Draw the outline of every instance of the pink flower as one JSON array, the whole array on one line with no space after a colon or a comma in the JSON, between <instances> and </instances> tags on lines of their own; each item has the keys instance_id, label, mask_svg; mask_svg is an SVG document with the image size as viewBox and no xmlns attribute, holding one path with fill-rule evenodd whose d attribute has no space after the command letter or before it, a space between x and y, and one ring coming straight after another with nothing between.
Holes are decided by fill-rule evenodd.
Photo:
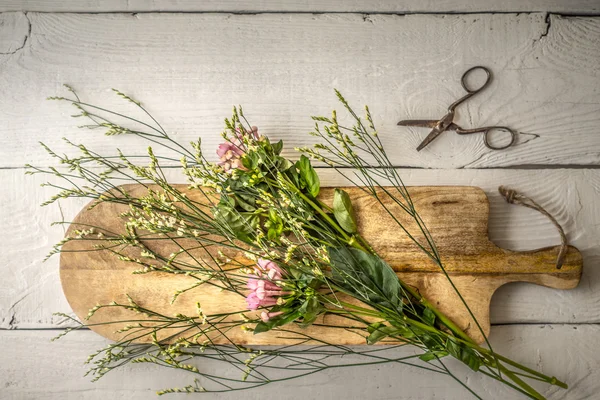
<instances>
[{"instance_id":1,"label":"pink flower","mask_svg":"<svg viewBox=\"0 0 600 400\"><path fill-rule=\"evenodd\" d=\"M246 297L246 301L248 306L248 309L252 310L256 310L259 306L260 305L260 301L254 292L252 292Z\"/></svg>"},{"instance_id":2,"label":"pink flower","mask_svg":"<svg viewBox=\"0 0 600 400\"><path fill-rule=\"evenodd\" d=\"M277 299L282 296L292 293L284 290L274 282L282 279L283 271L277 264L269 260L259 259L257 264L254 269L256 275L250 275L246 286L251 290L246 299L249 309L254 310L260 307L269 307L277 304Z\"/></svg>"},{"instance_id":3,"label":"pink flower","mask_svg":"<svg viewBox=\"0 0 600 400\"><path fill-rule=\"evenodd\" d=\"M236 156L240 156L244 154L241 149L237 146L230 142L225 142L220 144L217 150L217 155L221 158L228 157L230 158Z\"/></svg>"},{"instance_id":4,"label":"pink flower","mask_svg":"<svg viewBox=\"0 0 600 400\"><path fill-rule=\"evenodd\" d=\"M247 305L249 310L255 310L260 307L269 307L273 306L277 304L277 300L275 298L269 297L263 299L259 299L255 292L251 292L246 298Z\"/></svg>"},{"instance_id":5,"label":"pink flower","mask_svg":"<svg viewBox=\"0 0 600 400\"><path fill-rule=\"evenodd\" d=\"M219 165L223 166L225 171L229 171L233 169L244 169L241 162L241 158L244 153L238 146L230 142L225 142L220 144L217 150L217 154L220 158Z\"/></svg>"},{"instance_id":6,"label":"pink flower","mask_svg":"<svg viewBox=\"0 0 600 400\"><path fill-rule=\"evenodd\" d=\"M237 136L234 140L225 142L220 144L217 149L217 154L220 158L219 165L223 166L225 171L229 171L233 169L239 169L244 170L241 160L241 158L245 153L242 148L243 146L243 140L244 136L248 136L253 140L259 140L258 128L256 126L252 126L250 130L245 130L241 131L238 129L236 134Z\"/></svg>"}]
</instances>

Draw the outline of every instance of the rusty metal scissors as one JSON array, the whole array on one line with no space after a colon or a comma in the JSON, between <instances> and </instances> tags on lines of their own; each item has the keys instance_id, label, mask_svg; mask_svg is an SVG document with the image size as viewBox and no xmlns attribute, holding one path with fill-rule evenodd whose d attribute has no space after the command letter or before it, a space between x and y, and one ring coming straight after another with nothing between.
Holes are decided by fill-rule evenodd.
<instances>
[{"instance_id":1,"label":"rusty metal scissors","mask_svg":"<svg viewBox=\"0 0 600 400\"><path fill-rule=\"evenodd\" d=\"M419 152L445 131L452 130L459 134L483 133L484 143L487 148L494 150L500 150L508 148L516 142L517 134L515 131L505 126L492 126L470 129L464 129L453 123L455 112L455 108L462 103L487 87L491 81L491 72L488 68L481 66L474 66L466 71L461 78L461 84L467 94L450 105L447 114L439 120L403 120L397 124L403 126L426 127L433 128L428 136L423 140L417 148ZM508 132L511 136L510 142L502 146L495 146L490 143L490 132L493 130ZM486 80L479 88L473 89L468 86L467 81L468 76L475 70L483 70L486 74Z\"/></svg>"}]
</instances>

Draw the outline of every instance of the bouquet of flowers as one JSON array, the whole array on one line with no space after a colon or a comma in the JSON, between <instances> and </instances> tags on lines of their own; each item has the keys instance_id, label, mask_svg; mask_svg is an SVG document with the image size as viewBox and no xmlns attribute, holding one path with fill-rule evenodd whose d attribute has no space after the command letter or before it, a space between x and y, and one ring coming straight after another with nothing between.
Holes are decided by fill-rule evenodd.
<instances>
[{"instance_id":1,"label":"bouquet of flowers","mask_svg":"<svg viewBox=\"0 0 600 400\"><path fill-rule=\"evenodd\" d=\"M339 92L335 91L351 122L340 123L335 111L330 117L314 117L316 144L311 148L299 148L300 158L294 161L282 156L283 143L264 136L246 120L241 107L234 108L232 118L226 119L222 142L216 150L219 162L208 162L198 141L187 147L172 139L139 102L120 92L115 92L147 115L147 122L82 101L70 87L71 96L54 98L71 103L79 112L74 116L88 119L85 128L104 130L107 135L134 135L150 142L146 164L121 152L111 156L100 155L80 144L72 144L81 151L78 157L61 156L46 148L65 168L30 168L29 173L50 173L67 184L47 183L60 191L45 204L68 198L91 198L90 208L106 202L128 206L123 216L124 233L116 234L95 226L81 226L56 246L51 254L67 250L71 242L94 239L95 247L89 251L109 251L121 260L137 265L136 274L169 273L189 277L189 287L174 294L173 301L180 295L209 285L245 298L246 307L233 312L207 313L198 302L196 314L168 316L140 305L138 300L130 297L127 303L100 304L90 310L87 321L80 322L66 314L59 314L80 324L76 327L94 326L93 315L113 307L133 313L128 318L109 322L120 325L121 339L88 357L94 380L127 363L151 363L184 371L196 377L188 387L160 390L159 394L182 392L221 392L252 388L339 367L397 363L452 376L476 397L480 397L452 373L445 359L453 358L535 400L544 398L527 381L541 381L564 388L568 385L494 352L490 344L480 345L412 287L403 281L360 233L350 195L337 187L329 204L322 200L320 178L310 160L315 160L334 168L374 200L396 222L398 231L408 236L438 267L451 282L435 244L399 175L388 158L368 108L361 118ZM392 358L380 354L379 347L342 345L310 334L309 325L362 335L365 345L414 346L418 351L409 356ZM287 346L250 348L232 339L241 331L260 336L270 331L291 333L295 342ZM168 182L161 163L175 160L173 153L179 153L182 171L189 183L185 191ZM202 358L231 365L230 372L220 376L203 370L196 361ZM149 240L162 239L176 244L178 249L169 255L153 250ZM146 196L131 196L123 182L140 183L148 189ZM410 228L397 217L398 209L412 221ZM350 364L342 362L343 355L355 355ZM169 155L154 153L160 147Z\"/></svg>"}]
</instances>

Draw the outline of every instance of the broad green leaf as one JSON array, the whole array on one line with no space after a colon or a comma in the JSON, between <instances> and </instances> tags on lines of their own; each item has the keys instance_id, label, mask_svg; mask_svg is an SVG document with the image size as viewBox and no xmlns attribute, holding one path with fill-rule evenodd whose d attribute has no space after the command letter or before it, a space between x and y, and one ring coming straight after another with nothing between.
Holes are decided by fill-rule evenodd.
<instances>
[{"instance_id":1,"label":"broad green leaf","mask_svg":"<svg viewBox=\"0 0 600 400\"><path fill-rule=\"evenodd\" d=\"M357 225L355 217L351 199L347 192L336 188L334 193L333 206L334 215L336 220L339 224L346 232L351 233L356 233L357 229Z\"/></svg>"},{"instance_id":2,"label":"broad green leaf","mask_svg":"<svg viewBox=\"0 0 600 400\"><path fill-rule=\"evenodd\" d=\"M213 215L216 221L227 227L235 234L239 237L239 234L247 234L254 231L258 222L258 216L252 213L239 212L227 203L220 202L212 211Z\"/></svg>"},{"instance_id":3,"label":"broad green leaf","mask_svg":"<svg viewBox=\"0 0 600 400\"><path fill-rule=\"evenodd\" d=\"M272 148L275 155L279 155L281 152L283 148L283 140L281 140L274 144L272 144Z\"/></svg>"},{"instance_id":4,"label":"broad green leaf","mask_svg":"<svg viewBox=\"0 0 600 400\"><path fill-rule=\"evenodd\" d=\"M378 257L354 248L341 247L335 248L331 247L327 249L331 260L333 280L336 284L359 299L369 304L379 305L398 310L402 309L401 291L402 289L397 275L388 264Z\"/></svg>"},{"instance_id":5,"label":"broad green leaf","mask_svg":"<svg viewBox=\"0 0 600 400\"><path fill-rule=\"evenodd\" d=\"M307 192L313 197L317 197L319 193L320 189L320 180L316 172L312 166L309 159L306 156L302 155L300 159L296 164L299 171L301 177L305 183Z\"/></svg>"}]
</instances>

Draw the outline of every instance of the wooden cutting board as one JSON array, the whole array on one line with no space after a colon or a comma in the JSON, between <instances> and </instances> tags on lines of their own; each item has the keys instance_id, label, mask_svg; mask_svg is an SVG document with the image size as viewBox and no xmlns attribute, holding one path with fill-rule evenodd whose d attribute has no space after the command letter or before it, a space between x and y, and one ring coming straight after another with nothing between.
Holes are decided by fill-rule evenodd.
<instances>
[{"instance_id":1,"label":"wooden cutting board","mask_svg":"<svg viewBox=\"0 0 600 400\"><path fill-rule=\"evenodd\" d=\"M429 229L437 245L446 269L487 335L490 328L489 312L492 295L502 285L512 282L529 282L559 289L569 289L577 286L582 272L582 256L576 248L570 246L561 270L555 267L559 246L524 252L516 252L499 248L488 239L488 226L489 204L485 193L478 187L408 187L416 208ZM204 285L181 295L174 304L169 303L175 291L189 287L193 282L189 277L158 272L140 275L131 273L140 267L120 260L105 250L91 251L97 240L73 240L64 245L60 263L60 276L65 295L77 316L83 319L96 304L107 304L113 301L125 303L127 294L143 307L168 315L183 314L196 316L196 302L200 301L205 313L228 312L245 309L245 301L243 297ZM439 268L413 244L375 200L356 188L345 188L352 198L357 214L359 230L375 249L407 283L416 286L421 293L479 342L484 341L482 336L448 281L440 272ZM77 216L69 228L68 235L85 226L97 226L116 233L124 233L123 220L120 215L126 208L122 205L103 203L90 210L86 207ZM227 334L237 344L287 344L295 341L292 334L269 332L256 335L235 328ZM350 331L312 326L307 328L312 336L318 336L328 342L342 344L365 344L364 338ZM96 323L129 319L133 314L120 308L110 308L99 311L89 322ZM116 340L122 335L115 332L125 324L96 325L90 329L108 338ZM164 240L145 243L152 249L168 255L179 247ZM413 232L417 230L402 210L387 200L397 218ZM142 185L126 185L125 189L133 196L143 196L147 191ZM193 199L202 196L199 190L190 191L183 185L175 185ZM330 204L334 189L323 188L321 199ZM328 317L327 324L340 323L333 317Z\"/></svg>"}]
</instances>

